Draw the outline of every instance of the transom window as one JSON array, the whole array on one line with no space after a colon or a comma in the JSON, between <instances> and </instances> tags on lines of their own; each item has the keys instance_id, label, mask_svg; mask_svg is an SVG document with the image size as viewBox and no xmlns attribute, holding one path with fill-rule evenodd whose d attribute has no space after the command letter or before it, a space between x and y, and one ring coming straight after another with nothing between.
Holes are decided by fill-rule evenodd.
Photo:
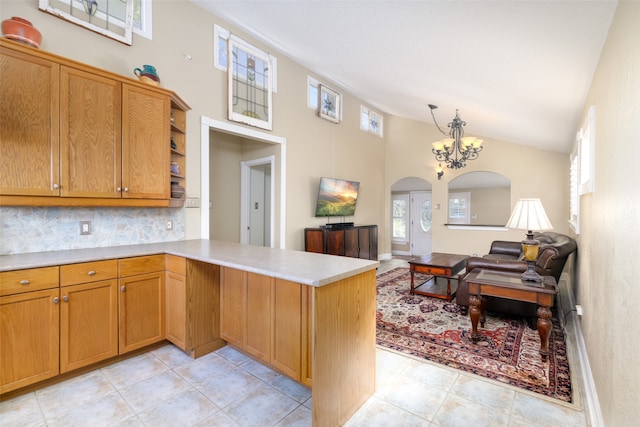
<instances>
[{"instance_id":1,"label":"transom window","mask_svg":"<svg viewBox=\"0 0 640 427\"><path fill-rule=\"evenodd\" d=\"M360 128L365 131L370 132L381 137L383 136L383 119L382 115L375 112L371 110L366 107L361 105L361 111Z\"/></svg>"},{"instance_id":2,"label":"transom window","mask_svg":"<svg viewBox=\"0 0 640 427\"><path fill-rule=\"evenodd\" d=\"M214 67L223 71L227 71L228 59L228 45L231 34L228 30L214 23ZM271 78L271 89L273 93L277 93L277 58L270 54L263 52L242 39L238 37L234 36L238 42L268 56L269 70L269 78Z\"/></svg>"}]
</instances>

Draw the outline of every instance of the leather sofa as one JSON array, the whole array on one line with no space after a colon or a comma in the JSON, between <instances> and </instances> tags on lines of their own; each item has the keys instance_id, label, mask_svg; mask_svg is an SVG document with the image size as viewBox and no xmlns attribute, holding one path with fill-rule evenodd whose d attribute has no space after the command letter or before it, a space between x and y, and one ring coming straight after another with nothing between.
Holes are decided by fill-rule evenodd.
<instances>
[{"instance_id":1,"label":"leather sofa","mask_svg":"<svg viewBox=\"0 0 640 427\"><path fill-rule=\"evenodd\" d=\"M467 312L469 304L469 296L468 285L465 278L472 270L479 268L521 273L527 270L527 264L522 255L521 242L501 241L493 241L488 255L481 257L471 257L467 259L465 275L459 281L456 293L456 302L460 307L463 313ZM575 240L568 236L553 232L534 233L534 238L540 242L539 254L534 268L541 276L553 276L558 281L568 258L577 248ZM530 324L537 316L537 305L529 303L499 298L487 297L486 301L485 310L530 318Z\"/></svg>"}]
</instances>

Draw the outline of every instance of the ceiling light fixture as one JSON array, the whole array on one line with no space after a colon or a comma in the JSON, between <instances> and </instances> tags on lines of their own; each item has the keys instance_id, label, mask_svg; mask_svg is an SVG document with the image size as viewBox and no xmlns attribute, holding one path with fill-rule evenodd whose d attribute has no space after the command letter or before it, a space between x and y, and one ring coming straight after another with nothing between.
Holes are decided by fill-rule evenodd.
<instances>
[{"instance_id":1,"label":"ceiling light fixture","mask_svg":"<svg viewBox=\"0 0 640 427\"><path fill-rule=\"evenodd\" d=\"M466 126L466 122L462 121L459 116L458 110L456 108L456 114L452 122L447 125L450 129L448 133L444 132L439 126L435 118L433 111L437 106L432 104L428 104L435 124L439 131L449 137L433 143L433 147L432 152L438 161L445 162L448 168L457 169L465 167L467 160L474 160L478 158L480 152L483 148L482 144L483 140L472 137L464 137L464 131L463 126Z\"/></svg>"}]
</instances>

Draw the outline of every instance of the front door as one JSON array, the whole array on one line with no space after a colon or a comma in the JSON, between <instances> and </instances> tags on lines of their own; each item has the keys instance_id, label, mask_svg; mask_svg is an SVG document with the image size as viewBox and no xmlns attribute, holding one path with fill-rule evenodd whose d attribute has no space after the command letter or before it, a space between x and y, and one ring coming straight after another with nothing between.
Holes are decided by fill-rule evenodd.
<instances>
[{"instance_id":1,"label":"front door","mask_svg":"<svg viewBox=\"0 0 640 427\"><path fill-rule=\"evenodd\" d=\"M432 250L432 193L424 191L411 192L411 248L412 256L420 256L430 254Z\"/></svg>"}]
</instances>

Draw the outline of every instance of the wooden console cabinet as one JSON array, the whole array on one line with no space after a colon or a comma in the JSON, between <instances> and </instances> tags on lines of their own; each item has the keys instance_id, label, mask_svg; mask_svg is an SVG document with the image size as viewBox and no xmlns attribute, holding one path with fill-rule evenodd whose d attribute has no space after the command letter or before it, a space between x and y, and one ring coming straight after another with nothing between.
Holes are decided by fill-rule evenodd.
<instances>
[{"instance_id":1,"label":"wooden console cabinet","mask_svg":"<svg viewBox=\"0 0 640 427\"><path fill-rule=\"evenodd\" d=\"M378 232L377 225L366 225L362 226L357 226L333 229L324 227L305 229L305 251L358 258L364 259L377 260L378 256Z\"/></svg>"}]
</instances>

